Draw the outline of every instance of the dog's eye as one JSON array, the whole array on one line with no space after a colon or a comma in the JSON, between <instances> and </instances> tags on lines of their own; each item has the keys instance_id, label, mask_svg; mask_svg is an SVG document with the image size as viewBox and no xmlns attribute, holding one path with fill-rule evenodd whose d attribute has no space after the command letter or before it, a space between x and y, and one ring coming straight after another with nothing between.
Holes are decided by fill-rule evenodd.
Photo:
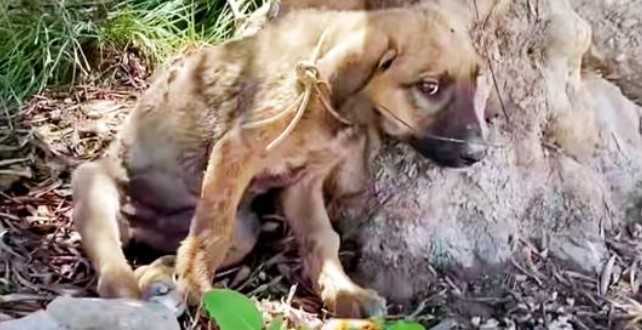
<instances>
[{"instance_id":1,"label":"dog's eye","mask_svg":"<svg viewBox=\"0 0 642 330\"><path fill-rule=\"evenodd\" d=\"M436 80L431 79L429 80L424 80L417 85L419 89L424 95L429 96L434 96L438 94L440 90L440 86L438 81Z\"/></svg>"}]
</instances>

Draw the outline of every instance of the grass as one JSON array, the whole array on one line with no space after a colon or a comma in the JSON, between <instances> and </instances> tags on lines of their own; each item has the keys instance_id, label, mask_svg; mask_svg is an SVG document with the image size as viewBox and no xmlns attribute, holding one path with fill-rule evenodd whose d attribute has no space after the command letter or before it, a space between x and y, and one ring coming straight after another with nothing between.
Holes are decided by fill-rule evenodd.
<instances>
[{"instance_id":1,"label":"grass","mask_svg":"<svg viewBox=\"0 0 642 330\"><path fill-rule=\"evenodd\" d=\"M1 1L0 14L0 96L4 100L11 100L19 102L28 95L41 90L48 84L53 84L74 79L77 73L89 70L87 59L82 48L88 43L98 39L98 28L92 18L97 12L90 7L71 2L52 2L23 0L9 5L9 1Z\"/></svg>"},{"instance_id":2,"label":"grass","mask_svg":"<svg viewBox=\"0 0 642 330\"><path fill-rule=\"evenodd\" d=\"M0 0L0 101L14 110L28 97L51 85L74 84L81 77L92 71L92 64L98 59L90 58L87 54L102 54L91 50L119 50L136 49L153 65L186 48L218 42L231 36L234 30L234 15L226 0L18 0ZM243 3L242 9L246 12L253 10L266 0L236 0Z\"/></svg>"}]
</instances>

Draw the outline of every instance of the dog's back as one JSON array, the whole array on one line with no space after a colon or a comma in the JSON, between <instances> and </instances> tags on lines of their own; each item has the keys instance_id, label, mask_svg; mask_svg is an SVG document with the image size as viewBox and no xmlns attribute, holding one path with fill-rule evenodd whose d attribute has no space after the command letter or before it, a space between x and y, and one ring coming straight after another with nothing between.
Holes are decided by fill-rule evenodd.
<instances>
[{"instance_id":1,"label":"dog's back","mask_svg":"<svg viewBox=\"0 0 642 330\"><path fill-rule=\"evenodd\" d=\"M141 97L121 132L119 144L125 144L129 155L125 160L130 170L143 169L180 163L182 168L164 168L173 173L199 173L204 169L209 148L224 134L241 123L271 117L293 104L300 92L295 71L296 64L310 58L324 31L330 26L337 24L348 24L356 26L365 23L367 14L359 12L333 12L306 10L294 12L268 26L256 35L204 48L176 61L156 76L150 87Z\"/></svg>"}]
</instances>

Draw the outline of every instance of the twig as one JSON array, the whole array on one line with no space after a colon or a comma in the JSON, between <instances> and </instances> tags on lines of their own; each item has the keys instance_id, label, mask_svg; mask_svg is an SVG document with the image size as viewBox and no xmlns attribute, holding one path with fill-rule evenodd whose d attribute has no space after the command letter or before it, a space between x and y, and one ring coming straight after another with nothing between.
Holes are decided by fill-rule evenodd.
<instances>
[{"instance_id":1,"label":"twig","mask_svg":"<svg viewBox=\"0 0 642 330\"><path fill-rule=\"evenodd\" d=\"M4 237L8 232L6 231L4 231L0 233L0 250L5 251L9 254L15 257L19 260L25 259L24 258L24 257L17 253L7 245L4 242Z\"/></svg>"},{"instance_id":2,"label":"twig","mask_svg":"<svg viewBox=\"0 0 642 330\"><path fill-rule=\"evenodd\" d=\"M203 305L202 301L201 301L196 311L196 314L193 316L188 313L191 319L192 317L191 323L189 327L190 330L192 330L196 329L199 324L200 320L201 313L202 311Z\"/></svg>"},{"instance_id":3,"label":"twig","mask_svg":"<svg viewBox=\"0 0 642 330\"><path fill-rule=\"evenodd\" d=\"M502 110L503 113L508 124L512 124L509 116L501 93L499 89L498 83L496 77L492 63L492 62L488 56L487 60L491 74L492 79L494 87L497 93L498 97Z\"/></svg>"},{"instance_id":4,"label":"twig","mask_svg":"<svg viewBox=\"0 0 642 330\"><path fill-rule=\"evenodd\" d=\"M0 167L2 167L25 162L29 161L31 159L28 157L24 157L26 158L9 159L5 160L0 160Z\"/></svg>"},{"instance_id":5,"label":"twig","mask_svg":"<svg viewBox=\"0 0 642 330\"><path fill-rule=\"evenodd\" d=\"M601 274L600 279L600 284L598 292L601 296L606 296L611 280L616 259L616 255L612 255L604 267Z\"/></svg>"},{"instance_id":6,"label":"twig","mask_svg":"<svg viewBox=\"0 0 642 330\"><path fill-rule=\"evenodd\" d=\"M20 144L16 146L12 146L12 147L0 145L0 152L7 152L16 151L21 149L25 147L29 143L30 139L32 136L31 132Z\"/></svg>"},{"instance_id":7,"label":"twig","mask_svg":"<svg viewBox=\"0 0 642 330\"><path fill-rule=\"evenodd\" d=\"M462 296L463 292L462 291L452 280L449 276L445 276L444 279L446 282L451 288L456 296Z\"/></svg>"},{"instance_id":8,"label":"twig","mask_svg":"<svg viewBox=\"0 0 642 330\"><path fill-rule=\"evenodd\" d=\"M28 171L24 171L6 170L0 170L0 175L8 175L6 176L13 175L22 177L31 178L32 177L32 173Z\"/></svg>"},{"instance_id":9,"label":"twig","mask_svg":"<svg viewBox=\"0 0 642 330\"><path fill-rule=\"evenodd\" d=\"M289 293L285 303L286 303L287 306L291 308L291 304L298 287L298 284L294 284L290 289Z\"/></svg>"},{"instance_id":10,"label":"twig","mask_svg":"<svg viewBox=\"0 0 642 330\"><path fill-rule=\"evenodd\" d=\"M10 131L13 131L14 129L12 117L7 106L5 102L1 102L0 103L2 103L3 111L7 119L7 123L10 129Z\"/></svg>"},{"instance_id":11,"label":"twig","mask_svg":"<svg viewBox=\"0 0 642 330\"><path fill-rule=\"evenodd\" d=\"M514 267L515 267L525 275L529 277L535 281L538 285L540 287L544 286L543 285L542 281L536 276L527 271L517 263L513 258L510 259Z\"/></svg>"},{"instance_id":12,"label":"twig","mask_svg":"<svg viewBox=\"0 0 642 330\"><path fill-rule=\"evenodd\" d=\"M0 304L5 303L14 303L24 301L40 301L47 300L50 298L46 297L41 296L43 295L29 294L8 294L6 295L0 295Z\"/></svg>"},{"instance_id":13,"label":"twig","mask_svg":"<svg viewBox=\"0 0 642 330\"><path fill-rule=\"evenodd\" d=\"M417 307L414 312L410 314L408 318L412 320L412 319L416 319L422 311L426 308L427 302L431 300L432 298L433 297L429 297L429 298L422 300Z\"/></svg>"}]
</instances>

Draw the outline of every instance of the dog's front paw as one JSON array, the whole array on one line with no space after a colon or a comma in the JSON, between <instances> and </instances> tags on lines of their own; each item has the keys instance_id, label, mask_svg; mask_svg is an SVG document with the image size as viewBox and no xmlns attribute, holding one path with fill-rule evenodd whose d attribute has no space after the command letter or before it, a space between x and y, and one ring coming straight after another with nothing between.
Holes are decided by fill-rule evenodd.
<instances>
[{"instance_id":1,"label":"dog's front paw","mask_svg":"<svg viewBox=\"0 0 642 330\"><path fill-rule=\"evenodd\" d=\"M152 302L158 303L166 307L173 312L176 317L181 316L185 311L187 306L182 294L180 292L174 282L161 281L157 281L151 283L142 290L143 299Z\"/></svg>"},{"instance_id":2,"label":"dog's front paw","mask_svg":"<svg viewBox=\"0 0 642 330\"><path fill-rule=\"evenodd\" d=\"M144 300L158 303L163 305L172 311L177 316L182 315L186 308L185 302L174 280L175 256L166 256L158 259L149 265L140 267L136 269L135 274Z\"/></svg>"},{"instance_id":3,"label":"dog's front paw","mask_svg":"<svg viewBox=\"0 0 642 330\"><path fill-rule=\"evenodd\" d=\"M208 270L208 260L212 260L203 247L205 244L203 240L195 237L188 237L182 243L177 253L176 264L176 273L178 276L178 289L185 299L189 306L197 306L201 303L202 295L212 289L211 279L213 276Z\"/></svg>"},{"instance_id":4,"label":"dog's front paw","mask_svg":"<svg viewBox=\"0 0 642 330\"><path fill-rule=\"evenodd\" d=\"M97 291L100 297L107 298L124 298L139 299L141 294L139 287L133 272L128 266L115 266L107 265L101 269L98 280Z\"/></svg>"},{"instance_id":5,"label":"dog's front paw","mask_svg":"<svg viewBox=\"0 0 642 330\"><path fill-rule=\"evenodd\" d=\"M188 277L178 277L178 290L183 300L189 306L199 306L202 302L203 295L213 287L209 286L195 285L193 280Z\"/></svg>"},{"instance_id":6,"label":"dog's front paw","mask_svg":"<svg viewBox=\"0 0 642 330\"><path fill-rule=\"evenodd\" d=\"M328 290L323 290L322 298L327 307L339 317L354 318L367 318L381 316L385 316L387 311L385 299L376 293L375 291L354 286L347 288L332 288Z\"/></svg>"}]
</instances>

